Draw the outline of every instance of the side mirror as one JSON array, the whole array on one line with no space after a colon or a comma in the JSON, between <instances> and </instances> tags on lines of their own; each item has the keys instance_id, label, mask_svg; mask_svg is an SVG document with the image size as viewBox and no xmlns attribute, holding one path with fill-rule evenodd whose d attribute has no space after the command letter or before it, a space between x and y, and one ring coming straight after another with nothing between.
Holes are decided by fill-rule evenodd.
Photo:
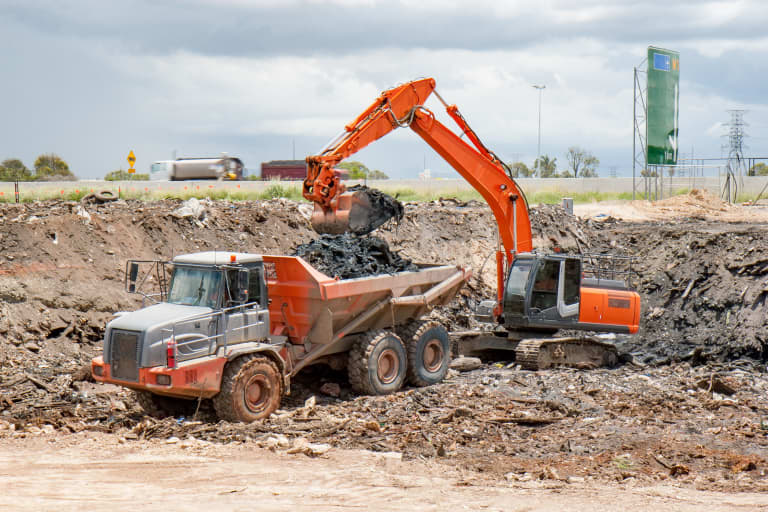
<instances>
[{"instance_id":1,"label":"side mirror","mask_svg":"<svg viewBox=\"0 0 768 512\"><path fill-rule=\"evenodd\" d=\"M129 265L127 285L127 291L130 293L136 293L136 281L138 276L139 268L139 264L136 262L130 262Z\"/></svg>"},{"instance_id":2,"label":"side mirror","mask_svg":"<svg viewBox=\"0 0 768 512\"><path fill-rule=\"evenodd\" d=\"M237 294L236 301L242 303L246 303L248 300L249 269L241 269L238 271L237 282Z\"/></svg>"}]
</instances>

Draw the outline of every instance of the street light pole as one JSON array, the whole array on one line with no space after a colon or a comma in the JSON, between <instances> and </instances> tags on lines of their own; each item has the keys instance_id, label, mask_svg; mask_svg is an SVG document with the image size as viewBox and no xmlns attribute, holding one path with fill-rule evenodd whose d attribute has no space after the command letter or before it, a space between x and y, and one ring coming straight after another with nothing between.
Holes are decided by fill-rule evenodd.
<instances>
[{"instance_id":1,"label":"street light pole","mask_svg":"<svg viewBox=\"0 0 768 512\"><path fill-rule=\"evenodd\" d=\"M541 136L541 113L542 93L546 86L545 84L537 85L533 84L532 87L538 90L539 94L538 111L538 137L537 152L537 156L535 164L538 177L540 177L540 160L541 152L540 154Z\"/></svg>"}]
</instances>

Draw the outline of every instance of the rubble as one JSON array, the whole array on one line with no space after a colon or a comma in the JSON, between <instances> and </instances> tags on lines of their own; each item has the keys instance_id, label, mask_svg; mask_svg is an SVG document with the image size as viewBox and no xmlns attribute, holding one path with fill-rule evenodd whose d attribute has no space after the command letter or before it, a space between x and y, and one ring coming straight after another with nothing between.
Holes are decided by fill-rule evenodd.
<instances>
[{"instance_id":1,"label":"rubble","mask_svg":"<svg viewBox=\"0 0 768 512\"><path fill-rule=\"evenodd\" d=\"M743 222L727 224L682 218L636 223L607 218L600 221L578 219L552 206L532 207L533 230L543 249L625 253L636 257L637 283L644 302L640 334L634 337L617 336L617 345L635 361L615 369L523 371L506 359L462 374L452 370L446 383L426 388L409 388L388 397L355 396L344 375L318 366L299 374L281 410L267 420L248 425L217 422L206 400L184 417L146 417L128 390L89 382L89 360L100 352L103 327L115 311L138 309L142 297L124 294L122 280L126 259L170 259L174 254L215 249L287 254L300 242L316 238L299 203L281 200L236 203L218 200L206 206L206 228L190 218L167 215L183 205L178 200L154 202L114 201L99 205L61 201L0 205L0 221L3 250L0 260L0 439L95 431L113 434L126 443L177 440L173 446L188 450L200 443L252 443L285 453L297 442L312 454L328 449L362 449L409 459L424 458L461 468L476 479L537 481L547 467L556 471L552 486L587 481L649 483L672 478L677 485L720 491L768 491L768 390L764 328L768 250L762 226ZM468 310L495 290L495 226L489 209L479 203L405 203L406 214L399 226L386 226L377 233L399 257L421 263L452 263L472 266L475 276L453 303L431 314L453 331L478 326ZM84 207L92 220L85 225L77 207Z\"/></svg>"},{"instance_id":2,"label":"rubble","mask_svg":"<svg viewBox=\"0 0 768 512\"><path fill-rule=\"evenodd\" d=\"M347 192L354 193L365 197L370 204L370 208L369 212L370 216L367 223L363 225L350 227L356 235L366 235L382 225L388 223L399 223L403 217L404 213L404 207L398 200L384 193L377 189L370 188L364 185L354 185L346 189Z\"/></svg>"},{"instance_id":3,"label":"rubble","mask_svg":"<svg viewBox=\"0 0 768 512\"><path fill-rule=\"evenodd\" d=\"M460 356L453 359L450 363L450 368L461 372L465 372L474 370L480 367L483 364L479 358L475 357Z\"/></svg>"},{"instance_id":4,"label":"rubble","mask_svg":"<svg viewBox=\"0 0 768 512\"><path fill-rule=\"evenodd\" d=\"M293 254L301 257L318 270L329 276L347 279L376 275L418 270L417 266L390 250L386 241L376 236L359 236L350 234L334 235L324 234L317 239L307 243L299 245Z\"/></svg>"}]
</instances>

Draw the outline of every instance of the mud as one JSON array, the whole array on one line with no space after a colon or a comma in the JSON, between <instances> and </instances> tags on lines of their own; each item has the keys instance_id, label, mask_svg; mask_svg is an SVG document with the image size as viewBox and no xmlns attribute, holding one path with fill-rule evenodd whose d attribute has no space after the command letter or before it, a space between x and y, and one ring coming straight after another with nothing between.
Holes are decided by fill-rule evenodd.
<instances>
[{"instance_id":1,"label":"mud","mask_svg":"<svg viewBox=\"0 0 768 512\"><path fill-rule=\"evenodd\" d=\"M313 241L298 246L293 255L301 257L317 269L329 276L346 279L408 271L415 271L419 268L409 260L390 250L386 241L376 236L358 236L349 234L339 235L329 235L325 234Z\"/></svg>"}]
</instances>

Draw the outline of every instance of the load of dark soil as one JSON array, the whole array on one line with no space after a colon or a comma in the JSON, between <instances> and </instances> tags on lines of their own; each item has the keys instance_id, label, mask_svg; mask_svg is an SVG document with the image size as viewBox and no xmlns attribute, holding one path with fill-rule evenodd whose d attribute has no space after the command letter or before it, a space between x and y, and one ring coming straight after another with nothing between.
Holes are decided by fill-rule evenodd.
<instances>
[{"instance_id":1,"label":"load of dark soil","mask_svg":"<svg viewBox=\"0 0 768 512\"><path fill-rule=\"evenodd\" d=\"M370 233L381 226L392 220L399 224L404 214L404 207L398 200L388 195L377 189L370 188L363 185L357 185L347 188L347 191L355 193L360 196L365 196L370 204L370 211L366 211L367 217L366 222L361 225L350 223L350 228L356 235L364 235Z\"/></svg>"},{"instance_id":2,"label":"load of dark soil","mask_svg":"<svg viewBox=\"0 0 768 512\"><path fill-rule=\"evenodd\" d=\"M417 266L407 259L390 250L386 241L375 236L361 237L349 234L341 235L323 235L318 239L298 246L294 254L301 257L317 269L327 275L344 279L364 277L376 275L418 270Z\"/></svg>"}]
</instances>

